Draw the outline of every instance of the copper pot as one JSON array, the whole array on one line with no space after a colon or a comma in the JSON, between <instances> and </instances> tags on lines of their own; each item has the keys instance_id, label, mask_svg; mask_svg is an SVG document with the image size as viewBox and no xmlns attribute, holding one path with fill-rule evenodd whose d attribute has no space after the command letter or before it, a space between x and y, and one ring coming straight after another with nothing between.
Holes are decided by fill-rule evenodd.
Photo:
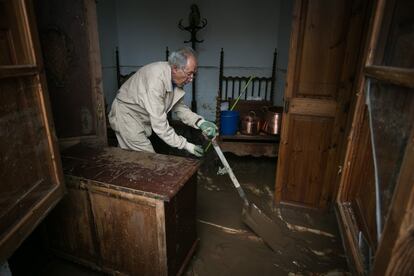
<instances>
[{"instance_id":1,"label":"copper pot","mask_svg":"<svg viewBox=\"0 0 414 276\"><path fill-rule=\"evenodd\" d=\"M251 135L255 135L259 133L260 131L261 124L261 120L260 117L258 117L254 111L250 111L249 113L242 118L241 123L241 132L242 134Z\"/></svg>"},{"instance_id":2,"label":"copper pot","mask_svg":"<svg viewBox=\"0 0 414 276\"><path fill-rule=\"evenodd\" d=\"M262 128L263 131L269 134L274 134L272 135L280 134L283 109L282 107L267 107L265 111L265 119Z\"/></svg>"}]
</instances>

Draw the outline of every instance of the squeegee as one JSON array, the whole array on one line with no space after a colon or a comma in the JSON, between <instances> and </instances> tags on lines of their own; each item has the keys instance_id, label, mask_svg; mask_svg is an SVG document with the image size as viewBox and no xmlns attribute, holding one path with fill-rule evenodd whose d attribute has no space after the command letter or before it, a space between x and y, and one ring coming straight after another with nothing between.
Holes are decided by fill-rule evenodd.
<instances>
[{"instance_id":1,"label":"squeegee","mask_svg":"<svg viewBox=\"0 0 414 276\"><path fill-rule=\"evenodd\" d=\"M217 142L215 137L211 142L219 158L227 171L234 186L236 188L239 195L243 201L242 220L256 235L260 236L263 240L270 248L276 252L281 248L281 244L285 243L280 240L284 238L280 236L280 227L277 225L269 218L253 203L249 202L244 191L241 186L233 172Z\"/></svg>"}]
</instances>

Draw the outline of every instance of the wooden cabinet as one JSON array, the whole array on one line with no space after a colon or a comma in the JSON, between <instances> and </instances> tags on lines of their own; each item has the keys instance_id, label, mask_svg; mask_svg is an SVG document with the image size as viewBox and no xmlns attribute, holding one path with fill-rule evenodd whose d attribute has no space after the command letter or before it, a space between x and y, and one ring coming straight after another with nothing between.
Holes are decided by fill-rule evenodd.
<instances>
[{"instance_id":1,"label":"wooden cabinet","mask_svg":"<svg viewBox=\"0 0 414 276\"><path fill-rule=\"evenodd\" d=\"M196 230L196 174L199 162L193 159L148 153L126 151L119 148L109 148L97 149L80 146L67 149L62 155L64 173L68 189L68 193L47 219L45 225L49 246L60 255L102 271L111 273L119 272L131 275L174 275L181 272L194 250L197 243Z\"/></svg>"},{"instance_id":2,"label":"wooden cabinet","mask_svg":"<svg viewBox=\"0 0 414 276\"><path fill-rule=\"evenodd\" d=\"M59 200L63 194L64 190L61 165L50 109L38 41L37 32L30 1L16 0L0 0L0 7L0 263L7 260Z\"/></svg>"}]
</instances>

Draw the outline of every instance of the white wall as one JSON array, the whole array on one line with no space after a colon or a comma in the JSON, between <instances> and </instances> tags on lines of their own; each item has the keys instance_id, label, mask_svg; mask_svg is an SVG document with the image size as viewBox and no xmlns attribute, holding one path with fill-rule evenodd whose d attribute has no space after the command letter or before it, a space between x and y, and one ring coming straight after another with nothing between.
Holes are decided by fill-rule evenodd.
<instances>
[{"instance_id":1,"label":"white wall","mask_svg":"<svg viewBox=\"0 0 414 276\"><path fill-rule=\"evenodd\" d=\"M208 20L207 26L198 33L198 39L204 39L203 43L197 44L197 51L199 55L199 66L197 84L197 95L198 113L211 120L215 120L215 99L218 88L218 70L220 49L224 48L225 55L224 66L227 73L243 75L270 76L274 49L278 48L279 56L277 80L276 104L281 105L284 73L287 63L288 36L290 32L291 10L291 0L228 0L224 1L212 0L201 0L195 1L185 0L177 1L155 0L99 0L97 5L101 40L101 49L104 61L108 61L103 63L104 75L104 87L107 101L111 102L116 93L113 84L115 79L114 68L110 67L116 63L109 63L109 56L113 52L118 42L122 74L135 70L141 66L151 62L165 59L165 49L167 45L172 50L187 45L182 42L190 38L190 33L181 30L177 27L179 19L183 19L183 25L187 25L191 4L196 3L200 10L202 17ZM188 85L185 100L188 105L191 101L191 85Z\"/></svg>"}]
</instances>

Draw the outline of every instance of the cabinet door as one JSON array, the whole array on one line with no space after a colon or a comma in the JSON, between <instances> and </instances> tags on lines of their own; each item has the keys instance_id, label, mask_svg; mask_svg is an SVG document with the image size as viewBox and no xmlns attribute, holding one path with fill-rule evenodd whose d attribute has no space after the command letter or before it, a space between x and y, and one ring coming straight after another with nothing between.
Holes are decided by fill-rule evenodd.
<instances>
[{"instance_id":1,"label":"cabinet door","mask_svg":"<svg viewBox=\"0 0 414 276\"><path fill-rule=\"evenodd\" d=\"M0 180L0 263L7 259L60 199L63 194L62 170L53 127L44 76L41 69L42 65L33 14L30 1L20 0L0 0Z\"/></svg>"},{"instance_id":2,"label":"cabinet door","mask_svg":"<svg viewBox=\"0 0 414 276\"><path fill-rule=\"evenodd\" d=\"M288 69L285 94L285 117L283 115L282 130L276 180L275 199L277 203L281 202L315 208L324 208L331 200L334 193L340 157L340 148L344 141L348 107L350 103L353 80L355 74L366 11L366 1L356 0L352 1L342 0L337 1L323 0L297 0L295 6L294 11Z\"/></svg>"},{"instance_id":3,"label":"cabinet door","mask_svg":"<svg viewBox=\"0 0 414 276\"><path fill-rule=\"evenodd\" d=\"M103 90L102 89L102 78L96 12L96 0L35 0L34 3L46 73L56 131L60 144L65 146L82 141L102 144L106 144L106 133Z\"/></svg>"}]
</instances>

